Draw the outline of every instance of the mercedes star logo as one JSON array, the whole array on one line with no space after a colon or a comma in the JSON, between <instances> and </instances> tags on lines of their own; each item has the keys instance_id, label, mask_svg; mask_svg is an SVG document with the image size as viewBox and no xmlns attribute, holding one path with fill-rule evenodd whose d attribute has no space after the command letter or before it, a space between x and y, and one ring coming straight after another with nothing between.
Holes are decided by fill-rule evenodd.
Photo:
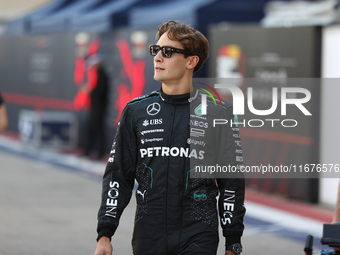
<instances>
[{"instance_id":1,"label":"mercedes star logo","mask_svg":"<svg viewBox=\"0 0 340 255\"><path fill-rule=\"evenodd\" d=\"M160 112L161 108L161 106L157 103L154 103L150 104L147 108L147 113L152 116L158 114Z\"/></svg>"}]
</instances>

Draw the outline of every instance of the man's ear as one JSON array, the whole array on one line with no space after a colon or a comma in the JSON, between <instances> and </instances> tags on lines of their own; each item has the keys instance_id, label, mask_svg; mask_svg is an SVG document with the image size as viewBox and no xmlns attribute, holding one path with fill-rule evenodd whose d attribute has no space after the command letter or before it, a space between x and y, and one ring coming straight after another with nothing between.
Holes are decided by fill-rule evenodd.
<instances>
[{"instance_id":1,"label":"man's ear","mask_svg":"<svg viewBox=\"0 0 340 255\"><path fill-rule=\"evenodd\" d=\"M187 64L187 68L190 69L190 70L195 68L199 61L199 57L197 56L189 56L188 59L189 57L189 62Z\"/></svg>"}]
</instances>

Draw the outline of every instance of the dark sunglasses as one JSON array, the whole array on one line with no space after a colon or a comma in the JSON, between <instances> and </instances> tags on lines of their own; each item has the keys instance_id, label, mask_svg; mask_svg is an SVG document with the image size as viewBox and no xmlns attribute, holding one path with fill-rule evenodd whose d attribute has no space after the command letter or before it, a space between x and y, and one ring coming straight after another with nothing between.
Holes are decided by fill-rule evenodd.
<instances>
[{"instance_id":1,"label":"dark sunglasses","mask_svg":"<svg viewBox=\"0 0 340 255\"><path fill-rule=\"evenodd\" d=\"M172 52L176 52L176 53L192 55L190 52L185 50L172 47L168 46L163 46L163 47L156 45L149 45L149 51L151 56L156 56L159 51L161 50L162 56L166 58L170 58L172 56Z\"/></svg>"}]
</instances>

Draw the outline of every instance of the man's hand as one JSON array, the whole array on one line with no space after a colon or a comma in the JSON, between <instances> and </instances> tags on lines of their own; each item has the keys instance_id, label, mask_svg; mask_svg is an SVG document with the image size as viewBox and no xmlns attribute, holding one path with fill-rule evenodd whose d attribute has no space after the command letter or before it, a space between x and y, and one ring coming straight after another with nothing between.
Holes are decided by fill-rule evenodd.
<instances>
[{"instance_id":1,"label":"man's hand","mask_svg":"<svg viewBox=\"0 0 340 255\"><path fill-rule=\"evenodd\" d=\"M225 255L238 255L241 253L236 254L233 252L229 250L226 250L226 251Z\"/></svg>"},{"instance_id":2,"label":"man's hand","mask_svg":"<svg viewBox=\"0 0 340 255\"><path fill-rule=\"evenodd\" d=\"M6 111L6 107L5 104L2 104L0 107L0 133L4 130L5 130L8 125L8 120Z\"/></svg>"},{"instance_id":3,"label":"man's hand","mask_svg":"<svg viewBox=\"0 0 340 255\"><path fill-rule=\"evenodd\" d=\"M98 242L97 247L94 255L112 255L113 249L112 245L109 238L104 236L98 240Z\"/></svg>"}]
</instances>

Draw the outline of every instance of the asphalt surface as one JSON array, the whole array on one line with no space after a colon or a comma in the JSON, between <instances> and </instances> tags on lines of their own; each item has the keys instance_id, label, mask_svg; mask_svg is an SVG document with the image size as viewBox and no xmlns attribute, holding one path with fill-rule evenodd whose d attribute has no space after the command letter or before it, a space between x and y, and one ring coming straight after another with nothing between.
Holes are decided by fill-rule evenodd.
<instances>
[{"instance_id":1,"label":"asphalt surface","mask_svg":"<svg viewBox=\"0 0 340 255\"><path fill-rule=\"evenodd\" d=\"M0 255L78 255L93 254L96 247L96 216L100 201L101 185L100 178L81 172L25 156L0 150ZM274 225L268 225L264 228L263 222L258 222L246 218L246 228L243 239L244 252L241 254L274 254L278 255L297 254L303 254L303 241L299 238L295 238L291 231L286 237L279 234L283 232ZM120 225L113 239L114 255L132 254L131 239L135 207L135 200L134 195L129 205L125 210L121 219ZM224 241L221 240L218 254L224 254Z\"/></svg>"}]
</instances>

